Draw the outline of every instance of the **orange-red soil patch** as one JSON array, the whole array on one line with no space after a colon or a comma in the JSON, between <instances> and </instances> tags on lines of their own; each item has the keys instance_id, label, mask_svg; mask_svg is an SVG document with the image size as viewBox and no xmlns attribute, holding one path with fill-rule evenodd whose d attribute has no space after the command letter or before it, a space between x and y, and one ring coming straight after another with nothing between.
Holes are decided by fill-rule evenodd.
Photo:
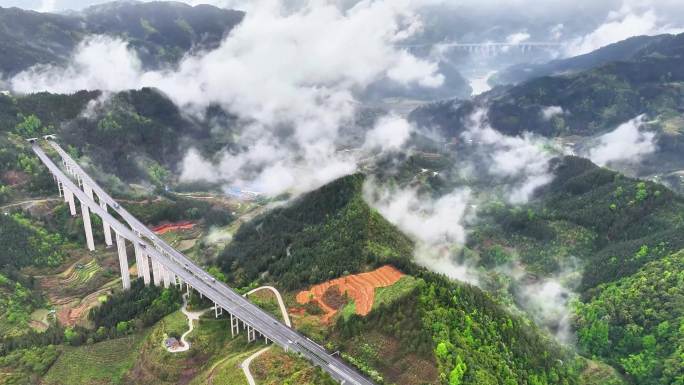
<instances>
[{"instance_id":1,"label":"orange-red soil patch","mask_svg":"<svg viewBox=\"0 0 684 385\"><path fill-rule=\"evenodd\" d=\"M398 281L404 275L400 271L390 265L386 265L373 271L359 274L346 276L322 283L314 286L309 291L302 291L296 295L296 299L299 304L305 304L311 301L316 301L326 314L323 318L323 322L328 322L337 311L326 303L323 299L326 291L333 286L337 286L341 294L346 295L355 302L356 313L363 316L367 315L371 311L374 301L374 293L376 288L390 286Z\"/></svg>"},{"instance_id":2,"label":"orange-red soil patch","mask_svg":"<svg viewBox=\"0 0 684 385\"><path fill-rule=\"evenodd\" d=\"M160 225L152 228L152 229L157 235L161 235L171 231L191 229L194 228L195 224L191 222L187 221L172 223Z\"/></svg>"}]
</instances>

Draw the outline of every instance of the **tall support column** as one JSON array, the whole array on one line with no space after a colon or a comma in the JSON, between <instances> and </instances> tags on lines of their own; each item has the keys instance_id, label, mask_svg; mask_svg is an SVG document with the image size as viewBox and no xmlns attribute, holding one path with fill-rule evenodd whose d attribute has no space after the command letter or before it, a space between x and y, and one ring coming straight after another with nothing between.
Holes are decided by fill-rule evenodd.
<instances>
[{"instance_id":1,"label":"tall support column","mask_svg":"<svg viewBox=\"0 0 684 385\"><path fill-rule=\"evenodd\" d=\"M141 257L143 269L143 277L144 283L147 287L149 285L151 281L150 270L150 259L144 250L143 253Z\"/></svg>"},{"instance_id":2,"label":"tall support column","mask_svg":"<svg viewBox=\"0 0 684 385\"><path fill-rule=\"evenodd\" d=\"M248 325L247 328L248 343L249 341L250 343L256 340L256 336L255 329L252 327Z\"/></svg>"},{"instance_id":3,"label":"tall support column","mask_svg":"<svg viewBox=\"0 0 684 385\"><path fill-rule=\"evenodd\" d=\"M87 246L90 251L94 251L95 249L92 230L90 214L88 206L83 202L81 202L82 217L84 225L87 244Z\"/></svg>"},{"instance_id":4,"label":"tall support column","mask_svg":"<svg viewBox=\"0 0 684 385\"><path fill-rule=\"evenodd\" d=\"M235 337L235 335L238 335L240 330L239 325L239 320L232 314L230 314L231 328L231 333L232 337Z\"/></svg>"},{"instance_id":5,"label":"tall support column","mask_svg":"<svg viewBox=\"0 0 684 385\"><path fill-rule=\"evenodd\" d=\"M135 258L136 263L137 277L140 278L143 276L143 271L144 269L142 257L142 249L139 244L138 242L133 241Z\"/></svg>"},{"instance_id":6,"label":"tall support column","mask_svg":"<svg viewBox=\"0 0 684 385\"><path fill-rule=\"evenodd\" d=\"M76 211L74 194L69 189L65 189L64 192L65 200L68 204L69 205L70 213L73 217L77 215Z\"/></svg>"},{"instance_id":7,"label":"tall support column","mask_svg":"<svg viewBox=\"0 0 684 385\"><path fill-rule=\"evenodd\" d=\"M58 179L57 181L58 191L59 197L63 197L63 188L62 184Z\"/></svg>"},{"instance_id":8,"label":"tall support column","mask_svg":"<svg viewBox=\"0 0 684 385\"><path fill-rule=\"evenodd\" d=\"M163 282L164 280L164 286L165 288L169 288L171 285L171 271L164 266L161 266L162 272Z\"/></svg>"},{"instance_id":9,"label":"tall support column","mask_svg":"<svg viewBox=\"0 0 684 385\"><path fill-rule=\"evenodd\" d=\"M152 259L153 277L153 282L155 286L159 286L161 285L162 279L160 265L156 259Z\"/></svg>"},{"instance_id":10,"label":"tall support column","mask_svg":"<svg viewBox=\"0 0 684 385\"><path fill-rule=\"evenodd\" d=\"M130 288L130 276L128 263L126 249L125 238L120 235L121 234L116 233L116 239L121 273L122 283L125 290Z\"/></svg>"},{"instance_id":11,"label":"tall support column","mask_svg":"<svg viewBox=\"0 0 684 385\"><path fill-rule=\"evenodd\" d=\"M109 223L108 223L103 219L102 218L104 234L105 239L105 243L107 247L111 247L112 246L112 242L111 229ZM100 207L105 211L107 211L107 206L105 202L101 201L100 202Z\"/></svg>"},{"instance_id":12,"label":"tall support column","mask_svg":"<svg viewBox=\"0 0 684 385\"><path fill-rule=\"evenodd\" d=\"M66 190L62 184L62 196L64 200L65 203L67 203L69 202L68 193L71 191Z\"/></svg>"}]
</instances>

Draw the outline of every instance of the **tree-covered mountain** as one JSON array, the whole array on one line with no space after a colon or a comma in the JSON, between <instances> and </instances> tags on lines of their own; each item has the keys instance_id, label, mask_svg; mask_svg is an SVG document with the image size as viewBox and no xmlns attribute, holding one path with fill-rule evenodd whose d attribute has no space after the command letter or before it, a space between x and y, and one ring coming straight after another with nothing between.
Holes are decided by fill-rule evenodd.
<instances>
[{"instance_id":1,"label":"tree-covered mountain","mask_svg":"<svg viewBox=\"0 0 684 385\"><path fill-rule=\"evenodd\" d=\"M411 260L413 249L412 242L363 200L363 175L357 174L339 179L299 198L290 205L273 209L243 225L218 259L229 281L244 284L251 282L272 283L291 288L304 288L308 285L344 275L367 271L379 265L390 263L421 279L416 291L399 305L379 308L366 319L355 317L348 319L340 318L337 325L343 341L373 330L380 330L392 337L392 331L400 329L399 339L409 352L416 352L429 361L436 360L442 379L450 378L449 383L475 384L496 383L577 383L584 364L527 321L508 312L504 306L476 287L453 281L417 266ZM391 372L391 363L379 364Z\"/></svg>"},{"instance_id":2,"label":"tree-covered mountain","mask_svg":"<svg viewBox=\"0 0 684 385\"><path fill-rule=\"evenodd\" d=\"M684 199L664 186L631 178L595 165L584 158L567 157L556 160L553 182L538 190L534 199L527 207L494 206L483 213L480 224L469 239L469 247L476 249L490 269L507 261L490 261L486 259L488 252L497 247L516 251L530 271L541 276L547 276L557 272L573 258L579 258L583 265L592 267L584 270L579 290L587 297L592 297L597 286L632 275L648 262L656 260L684 248Z\"/></svg>"},{"instance_id":3,"label":"tree-covered mountain","mask_svg":"<svg viewBox=\"0 0 684 385\"><path fill-rule=\"evenodd\" d=\"M418 124L434 128L448 138L457 137L471 125L470 117L476 110L485 109L488 122L497 130L508 135L519 135L527 131L550 138L564 138L578 146L616 129L619 125L645 113L646 118L645 129L655 134L654 143L656 151L643 157L633 173L641 176L664 175L684 169L684 159L680 156L684 148L684 122L681 117L684 107L684 68L681 64L684 56L684 34L673 36L663 36L656 38L625 61L614 61L583 71L566 75L546 76L536 78L515 86L501 87L467 101L442 101L419 107L411 113L411 119Z\"/></svg>"},{"instance_id":4,"label":"tree-covered mountain","mask_svg":"<svg viewBox=\"0 0 684 385\"><path fill-rule=\"evenodd\" d=\"M680 86L684 79L681 61L684 54L684 33L663 40L662 44L650 45L641 50L643 54L630 61L614 61L575 74L539 77L516 86L497 88L470 101L443 101L418 108L411 115L416 122L438 128L447 135L457 135L464 130L469 115L478 107L487 107L489 120L496 129L506 134L518 134L527 131L550 137L565 135L593 135L613 128L618 124L645 113L653 117L660 116L671 118L683 109ZM561 107L565 113L548 119L544 119L543 109L551 106Z\"/></svg>"},{"instance_id":5,"label":"tree-covered mountain","mask_svg":"<svg viewBox=\"0 0 684 385\"><path fill-rule=\"evenodd\" d=\"M242 20L243 12L221 9L206 5L192 7L182 3L172 2L115 2L88 8L80 13L58 14L41 13L14 8L0 8L0 74L8 77L37 64L62 63L68 59L78 44L88 35L100 34L125 39L138 54L145 66L157 67L176 63L183 55L193 50L208 49L216 47L227 33Z\"/></svg>"},{"instance_id":6,"label":"tree-covered mountain","mask_svg":"<svg viewBox=\"0 0 684 385\"><path fill-rule=\"evenodd\" d=\"M673 39L677 38L673 35L660 35L656 36L635 36L606 46L585 54L568 58L553 60L546 63L531 63L517 64L495 74L491 80L495 84L515 84L543 76L566 75L598 67L616 61L630 61L646 57L650 52L660 50L662 46L669 45Z\"/></svg>"},{"instance_id":7,"label":"tree-covered mountain","mask_svg":"<svg viewBox=\"0 0 684 385\"><path fill-rule=\"evenodd\" d=\"M260 277L292 289L338 277L342 275L364 271L390 262L400 266L409 263L412 252L412 242L364 202L361 192L365 177L359 173L335 181L301 197L288 206L275 208L240 227L230 244L220 256L220 263L224 271L233 282L244 286Z\"/></svg>"}]
</instances>

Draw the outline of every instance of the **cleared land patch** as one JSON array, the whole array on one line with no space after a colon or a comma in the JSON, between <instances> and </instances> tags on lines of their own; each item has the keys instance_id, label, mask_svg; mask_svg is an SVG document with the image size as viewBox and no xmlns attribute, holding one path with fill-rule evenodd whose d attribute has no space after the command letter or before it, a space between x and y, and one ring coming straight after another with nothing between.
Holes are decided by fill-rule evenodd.
<instances>
[{"instance_id":1,"label":"cleared land patch","mask_svg":"<svg viewBox=\"0 0 684 385\"><path fill-rule=\"evenodd\" d=\"M306 304L314 300L323 309L325 314L322 321L327 322L337 313L337 309L325 302L325 294L328 289L335 286L342 295L352 300L354 304L356 314L364 316L368 314L373 307L375 299L375 289L391 286L400 280L405 275L391 265L387 265L370 272L346 276L325 282L314 286L309 291L302 291L297 294L296 299L299 304Z\"/></svg>"}]
</instances>

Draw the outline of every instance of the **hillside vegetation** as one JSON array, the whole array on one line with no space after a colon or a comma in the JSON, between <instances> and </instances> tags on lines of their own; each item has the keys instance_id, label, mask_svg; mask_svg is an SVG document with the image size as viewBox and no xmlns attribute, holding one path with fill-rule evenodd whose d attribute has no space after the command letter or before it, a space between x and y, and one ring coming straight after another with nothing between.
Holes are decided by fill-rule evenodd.
<instances>
[{"instance_id":1,"label":"hillside vegetation","mask_svg":"<svg viewBox=\"0 0 684 385\"><path fill-rule=\"evenodd\" d=\"M588 160L567 156L556 163L554 181L539 191L537 199L526 208L493 207L483 216L483 220L468 242L469 247L478 250L485 264L491 266L508 262L512 257L503 250L513 248L517 250L522 260L534 272L544 275L552 274L572 262L571 258L579 258L587 268L584 272L580 289L588 295L595 286L631 275L648 262L684 248L684 200L664 186L627 177L615 172L595 166ZM501 255L492 257L498 244Z\"/></svg>"},{"instance_id":2,"label":"hillside vegetation","mask_svg":"<svg viewBox=\"0 0 684 385\"><path fill-rule=\"evenodd\" d=\"M589 354L604 358L631 376L635 383L649 385L680 384L684 383L684 251L680 251L645 265L634 274L611 283L599 286L597 295L587 303L577 305L577 323L580 346Z\"/></svg>"},{"instance_id":3,"label":"hillside vegetation","mask_svg":"<svg viewBox=\"0 0 684 385\"><path fill-rule=\"evenodd\" d=\"M241 21L244 16L242 12L222 9L206 5L194 7L175 2L117 2L88 8L81 13L61 14L40 13L16 8L0 8L0 51L12 54L0 55L0 72L11 76L33 65L65 62L72 54L75 47L87 35L106 35L125 39L136 52L145 66L158 67L164 64L174 64L186 53L194 49L207 49L216 47L226 33Z\"/></svg>"},{"instance_id":4,"label":"hillside vegetation","mask_svg":"<svg viewBox=\"0 0 684 385\"><path fill-rule=\"evenodd\" d=\"M299 198L288 206L277 207L241 226L231 242L219 257L219 262L228 279L240 286L245 286L258 279L267 282L278 282L280 286L290 289L300 288L306 285L317 283L343 275L360 272L391 262L400 267L409 263L412 252L412 242L363 201L362 188L365 177L359 173L336 180Z\"/></svg>"},{"instance_id":5,"label":"hillside vegetation","mask_svg":"<svg viewBox=\"0 0 684 385\"><path fill-rule=\"evenodd\" d=\"M378 332L400 345L399 351L390 354L399 358L414 355L413 361L422 360L439 369L433 383L467 384L524 383L536 384L577 383L582 365L529 322L511 315L505 308L479 289L462 283L455 282L417 267L410 260L412 245L408 239L383 219L363 201L362 192L363 175L352 175L335 181L299 198L290 205L274 209L242 226L222 255L220 261L229 280L245 285L254 280L278 283L290 288L298 288L349 273L359 272L381 263L392 263L408 272L418 274L422 282L385 304L381 303L366 317L342 313L335 328L340 336L340 344L349 352L348 359L379 382L388 384L402 378L394 364L380 359L383 345L371 342L383 340L376 338Z\"/></svg>"}]
</instances>

